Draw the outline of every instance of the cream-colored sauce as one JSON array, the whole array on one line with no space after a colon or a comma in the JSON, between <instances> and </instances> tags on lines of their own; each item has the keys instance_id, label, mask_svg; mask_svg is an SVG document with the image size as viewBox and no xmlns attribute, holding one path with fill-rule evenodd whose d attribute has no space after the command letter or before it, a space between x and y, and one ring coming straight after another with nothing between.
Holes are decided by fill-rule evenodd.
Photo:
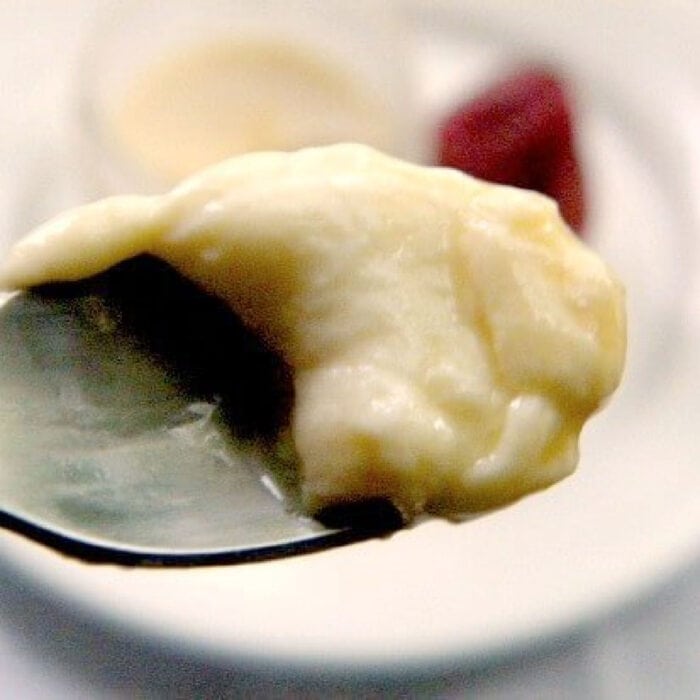
<instances>
[{"instance_id":1,"label":"cream-colored sauce","mask_svg":"<svg viewBox=\"0 0 700 700\"><path fill-rule=\"evenodd\" d=\"M176 55L163 57L148 67L128 86L108 117L108 126L119 149L153 177L161 181L174 183L208 165L242 153L261 150L290 150L345 141L356 141L389 151L395 145L397 128L385 103L360 76L353 74L348 66L300 45L273 39L231 39L181 48Z\"/></svg>"},{"instance_id":2,"label":"cream-colored sauce","mask_svg":"<svg viewBox=\"0 0 700 700\"><path fill-rule=\"evenodd\" d=\"M115 197L68 212L39 228L15 247L0 273L2 286L13 288L90 276L140 252L158 255L211 293L220 297L287 359L294 369L296 394L292 428L309 508L372 496L390 497L409 517L423 510L452 515L496 506L558 481L576 467L581 426L619 384L625 349L624 291L603 263L568 230L552 201L538 194L482 182L451 170L410 165L361 146L341 145L297 152L248 154L204 171L162 197Z\"/></svg>"}]
</instances>

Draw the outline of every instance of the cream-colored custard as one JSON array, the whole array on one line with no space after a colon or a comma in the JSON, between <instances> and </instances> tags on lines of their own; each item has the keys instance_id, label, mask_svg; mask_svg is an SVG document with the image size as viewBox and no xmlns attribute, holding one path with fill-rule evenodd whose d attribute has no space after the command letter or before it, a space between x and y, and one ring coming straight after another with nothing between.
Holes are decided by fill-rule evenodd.
<instances>
[{"instance_id":1,"label":"cream-colored custard","mask_svg":"<svg viewBox=\"0 0 700 700\"><path fill-rule=\"evenodd\" d=\"M423 511L453 515L494 507L549 485L571 473L577 463L579 433L585 421L613 391L621 378L625 349L624 293L609 269L564 225L553 202L538 194L483 182L452 170L413 165L352 144L292 152L243 155L198 174L168 194L154 197L114 197L70 211L43 225L16 246L0 271L1 286L15 288L90 276L141 252L158 256L224 301L288 360L294 370L296 397L291 426L301 465L306 502L311 510L335 503L376 496L389 498L409 517Z\"/></svg>"}]
</instances>

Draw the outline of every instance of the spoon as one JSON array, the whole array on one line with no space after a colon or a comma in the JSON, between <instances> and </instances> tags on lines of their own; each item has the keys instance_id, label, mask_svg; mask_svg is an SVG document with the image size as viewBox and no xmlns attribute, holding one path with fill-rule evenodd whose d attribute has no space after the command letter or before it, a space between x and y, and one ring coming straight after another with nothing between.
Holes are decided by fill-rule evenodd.
<instances>
[{"instance_id":1,"label":"spoon","mask_svg":"<svg viewBox=\"0 0 700 700\"><path fill-rule=\"evenodd\" d=\"M401 518L389 503L379 500L330 510L313 519L302 511L298 466L289 428L293 391L290 369L250 334L227 308L203 294L161 262L141 256L87 281L52 285L8 296L0 306L0 525L86 560L134 564L186 565L246 561L289 555L347 543L389 532L401 526Z\"/></svg>"}]
</instances>

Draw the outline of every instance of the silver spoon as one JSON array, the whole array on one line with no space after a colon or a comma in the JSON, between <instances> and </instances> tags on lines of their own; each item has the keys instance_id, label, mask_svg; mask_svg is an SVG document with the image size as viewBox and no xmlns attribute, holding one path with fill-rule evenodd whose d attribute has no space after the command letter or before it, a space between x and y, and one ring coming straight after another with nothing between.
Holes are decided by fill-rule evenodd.
<instances>
[{"instance_id":1,"label":"silver spoon","mask_svg":"<svg viewBox=\"0 0 700 700\"><path fill-rule=\"evenodd\" d=\"M381 500L333 510L320 519L307 517L301 509L297 465L287 430L293 391L288 368L241 326L234 316L153 258L138 258L85 282L54 285L9 297L0 308L0 526L16 531L73 555L96 561L182 565L241 561L287 555L349 542L397 529L402 520L390 505Z\"/></svg>"}]
</instances>

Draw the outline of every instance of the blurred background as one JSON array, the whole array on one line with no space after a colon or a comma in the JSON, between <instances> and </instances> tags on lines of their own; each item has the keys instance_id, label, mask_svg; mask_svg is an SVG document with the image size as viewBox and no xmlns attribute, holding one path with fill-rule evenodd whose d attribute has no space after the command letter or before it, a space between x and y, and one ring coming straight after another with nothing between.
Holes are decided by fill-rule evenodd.
<instances>
[{"instance_id":1,"label":"blurred background","mask_svg":"<svg viewBox=\"0 0 700 700\"><path fill-rule=\"evenodd\" d=\"M586 438L581 474L573 482L471 531L482 541L459 550L446 590L426 571L421 585L409 583L411 547L390 553L379 575L397 586L399 603L391 619L400 626L404 601L446 616L468 608L450 600L479 590L483 614L452 619L442 657L420 646L421 628L394 632L415 641L413 657L369 669L352 662L301 667L271 660L262 637L251 638L245 655L196 643L181 625L168 642L114 613L110 600L132 595L127 571L72 569L70 574L100 581L99 595L83 604L50 576L53 554L24 556L17 536L0 532L0 696L9 698L264 697L695 698L700 694L700 481L695 431L700 412L695 364L700 314L696 269L700 159L700 60L696 55L700 10L694 2L501 0L244 2L240 0L106 2L101 0L6 0L0 6L0 254L33 226L64 208L117 192L161 192L200 167L246 150L295 148L338 141L361 141L416 162L445 164L500 181L534 187L556 197L580 234L621 272L630 296L630 366L621 396ZM499 96L487 91L532 66L553 72L563 93L543 117L527 98L517 103L516 118L487 113L488 130L472 117ZM486 162L465 146L500 127L513 134L513 118L522 144ZM540 140L565 160L544 157ZM225 600L226 585L212 588ZM429 602L415 593L431 591Z\"/></svg>"}]
</instances>

